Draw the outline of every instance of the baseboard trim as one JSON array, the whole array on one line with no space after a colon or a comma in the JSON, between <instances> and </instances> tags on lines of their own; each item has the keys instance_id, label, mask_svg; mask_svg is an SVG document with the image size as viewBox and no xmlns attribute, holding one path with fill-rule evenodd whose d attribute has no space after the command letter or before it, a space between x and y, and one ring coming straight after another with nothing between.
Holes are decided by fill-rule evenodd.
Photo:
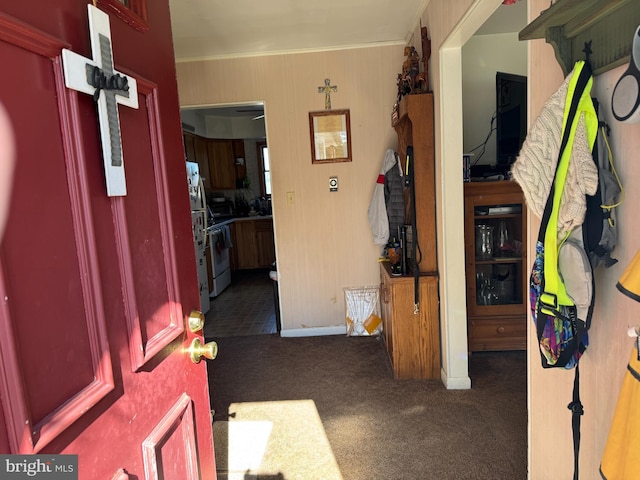
<instances>
[{"instance_id":1,"label":"baseboard trim","mask_svg":"<svg viewBox=\"0 0 640 480\"><path fill-rule=\"evenodd\" d=\"M338 335L346 335L346 325L341 326L319 327L314 327L294 329L287 329L280 332L281 337L306 337L315 336Z\"/></svg>"},{"instance_id":2,"label":"baseboard trim","mask_svg":"<svg viewBox=\"0 0 640 480\"><path fill-rule=\"evenodd\" d=\"M471 388L471 382L470 377L457 377L449 378L446 373L444 369L441 369L441 380L444 385L448 390L469 389Z\"/></svg>"}]
</instances>

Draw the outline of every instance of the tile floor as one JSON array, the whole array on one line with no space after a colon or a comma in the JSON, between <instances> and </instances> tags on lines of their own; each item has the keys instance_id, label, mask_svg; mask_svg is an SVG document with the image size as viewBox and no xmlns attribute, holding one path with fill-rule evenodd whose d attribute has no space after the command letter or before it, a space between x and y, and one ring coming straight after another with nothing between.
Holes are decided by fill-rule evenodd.
<instances>
[{"instance_id":1,"label":"tile floor","mask_svg":"<svg viewBox=\"0 0 640 480\"><path fill-rule=\"evenodd\" d=\"M211 307L205 316L204 336L206 340L224 337L241 336L276 333L276 321L273 282L269 277L269 270L237 270L232 273L232 283L220 295L211 300Z\"/></svg>"}]
</instances>

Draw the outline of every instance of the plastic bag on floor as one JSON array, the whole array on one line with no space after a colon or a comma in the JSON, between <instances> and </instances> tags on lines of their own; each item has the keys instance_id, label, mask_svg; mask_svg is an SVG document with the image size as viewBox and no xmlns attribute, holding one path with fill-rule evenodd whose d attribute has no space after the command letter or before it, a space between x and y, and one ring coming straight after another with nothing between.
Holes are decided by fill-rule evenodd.
<instances>
[{"instance_id":1,"label":"plastic bag on floor","mask_svg":"<svg viewBox=\"0 0 640 480\"><path fill-rule=\"evenodd\" d=\"M345 288L346 316L347 335L352 336L362 336L379 335L382 330L382 320L380 316L379 293L379 287L361 287Z\"/></svg>"}]
</instances>

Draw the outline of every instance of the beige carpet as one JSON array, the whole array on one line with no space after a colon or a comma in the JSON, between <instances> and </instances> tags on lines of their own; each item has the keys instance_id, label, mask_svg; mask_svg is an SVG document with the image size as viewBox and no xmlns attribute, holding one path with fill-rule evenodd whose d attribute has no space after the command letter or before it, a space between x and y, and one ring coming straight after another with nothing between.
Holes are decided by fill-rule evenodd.
<instances>
[{"instance_id":1,"label":"beige carpet","mask_svg":"<svg viewBox=\"0 0 640 480\"><path fill-rule=\"evenodd\" d=\"M315 404L312 400L289 400L258 402L234 403L229 406L229 421L214 421L213 426L218 479L240 480L263 479L336 480L343 478L338 467Z\"/></svg>"},{"instance_id":2,"label":"beige carpet","mask_svg":"<svg viewBox=\"0 0 640 480\"><path fill-rule=\"evenodd\" d=\"M351 480L521 480L527 478L527 451L526 352L498 352L474 353L468 365L473 387L469 390L446 390L439 380L395 380L383 342L373 337L352 337L340 336L285 338L275 335L217 338L220 349L217 359L207 362L216 436L228 421L230 442L213 437L220 469L230 470L219 474L219 478L274 480L336 479ZM237 464L227 447L238 444L239 452L256 452L256 459ZM256 437L256 443L241 438Z\"/></svg>"}]
</instances>

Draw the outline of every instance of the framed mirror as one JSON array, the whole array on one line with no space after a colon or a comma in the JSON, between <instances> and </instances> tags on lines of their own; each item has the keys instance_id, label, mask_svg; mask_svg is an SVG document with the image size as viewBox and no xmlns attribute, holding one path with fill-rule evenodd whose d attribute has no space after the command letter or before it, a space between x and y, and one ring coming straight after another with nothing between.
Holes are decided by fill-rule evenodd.
<instances>
[{"instance_id":1,"label":"framed mirror","mask_svg":"<svg viewBox=\"0 0 640 480\"><path fill-rule=\"evenodd\" d=\"M313 112L309 112L309 118L312 160L312 164L321 163L327 163L348 162L352 162L351 145L350 118L349 109L345 110L329 110Z\"/></svg>"}]
</instances>

